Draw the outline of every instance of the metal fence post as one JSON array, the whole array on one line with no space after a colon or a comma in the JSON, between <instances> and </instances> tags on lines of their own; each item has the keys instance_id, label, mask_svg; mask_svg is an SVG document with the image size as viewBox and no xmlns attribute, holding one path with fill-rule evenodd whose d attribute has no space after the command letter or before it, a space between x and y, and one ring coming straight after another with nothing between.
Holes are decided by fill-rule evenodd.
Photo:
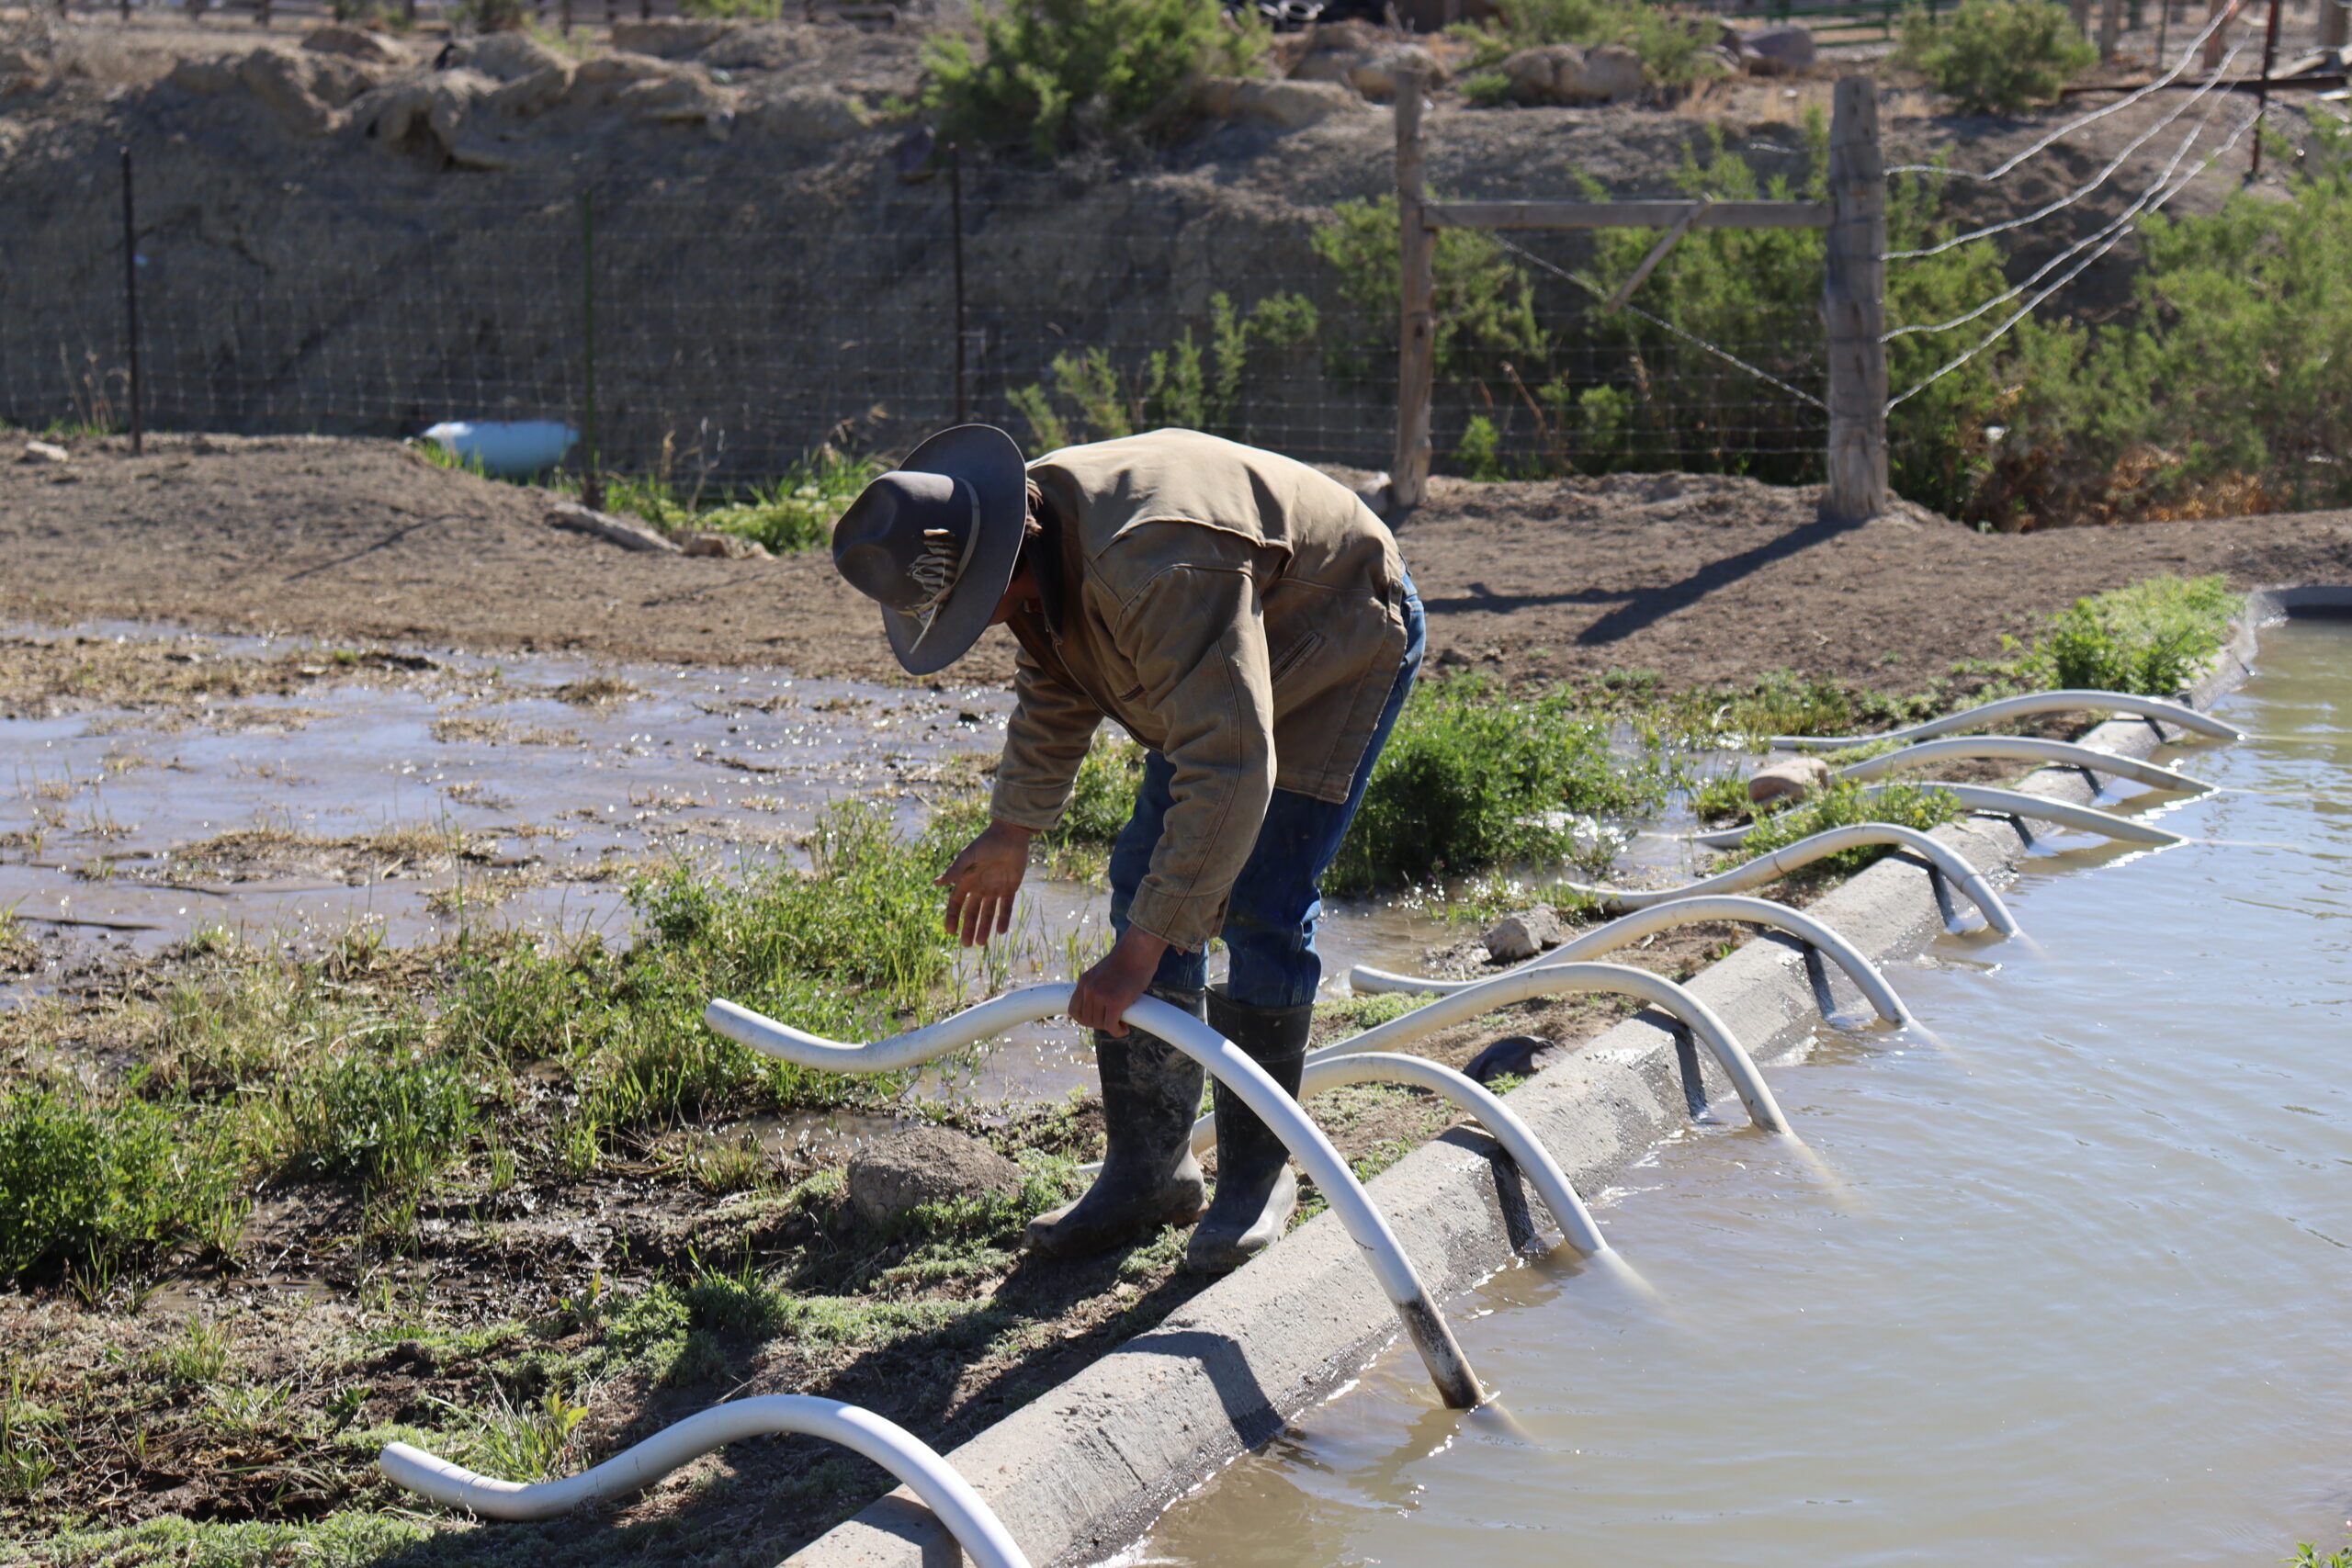
<instances>
[{"instance_id":1,"label":"metal fence post","mask_svg":"<svg viewBox=\"0 0 2352 1568\"><path fill-rule=\"evenodd\" d=\"M143 453L143 398L138 278L138 255L133 190L133 163L130 149L126 145L120 149L127 344L129 368L129 428L130 450L135 456Z\"/></svg>"},{"instance_id":2,"label":"metal fence post","mask_svg":"<svg viewBox=\"0 0 2352 1568\"><path fill-rule=\"evenodd\" d=\"M1434 368L1434 237L1424 218L1425 189L1421 117L1426 84L1420 72L1399 73L1394 102L1400 271L1399 359L1396 444L1391 473L1393 506L1401 513L1417 506L1424 497L1431 456L1430 424Z\"/></svg>"},{"instance_id":3,"label":"metal fence post","mask_svg":"<svg viewBox=\"0 0 2352 1568\"><path fill-rule=\"evenodd\" d=\"M580 196L582 299L583 397L582 421L583 456L582 502L590 508L601 510L605 502L600 463L596 371L593 192L584 189Z\"/></svg>"},{"instance_id":4,"label":"metal fence post","mask_svg":"<svg viewBox=\"0 0 2352 1568\"><path fill-rule=\"evenodd\" d=\"M1877 515L1883 509L1887 486L1886 412L1889 386L1884 342L1885 198L1875 81L1869 75L1849 75L1836 83L1827 170L1832 213L1826 248L1825 315L1827 327L1827 488L1822 511L1832 521L1859 522Z\"/></svg>"}]
</instances>

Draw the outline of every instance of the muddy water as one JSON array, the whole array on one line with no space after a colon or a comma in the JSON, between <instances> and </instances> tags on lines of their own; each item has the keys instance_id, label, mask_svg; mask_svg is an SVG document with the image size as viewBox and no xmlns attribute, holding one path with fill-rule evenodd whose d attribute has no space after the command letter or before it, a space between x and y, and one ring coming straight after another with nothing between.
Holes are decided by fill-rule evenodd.
<instances>
[{"instance_id":1,"label":"muddy water","mask_svg":"<svg viewBox=\"0 0 2352 1568\"><path fill-rule=\"evenodd\" d=\"M401 946L493 924L626 939L630 876L678 855L733 871L797 854L797 840L828 803L856 795L888 802L908 829L1001 748L1010 697L997 689L913 690L794 678L781 671L607 666L527 655L493 660L440 653L411 686L334 682L334 650L317 649L313 671L328 674L293 697L257 696L201 708L130 704L41 718L0 719L0 904L41 930L152 953L208 926L300 943L329 940L363 924ZM1042 881L1031 886L1007 967L967 964L959 981L975 997L1002 984L1062 978L1106 945L1101 891ZM1058 1094L1091 1079L1091 1055L1076 1030L1039 1024L933 1088L988 1099ZM1333 976L1358 961L1406 965L1449 934L1406 906L1335 908L1324 943ZM175 659L305 658L304 645L261 637L175 643ZM221 834L287 840L270 863L222 866L196 852ZM464 854L374 854L352 848L390 836L426 851L462 843ZM151 626L80 627L81 635L153 639L169 635Z\"/></svg>"},{"instance_id":2,"label":"muddy water","mask_svg":"<svg viewBox=\"0 0 2352 1568\"><path fill-rule=\"evenodd\" d=\"M2265 739L2177 750L2165 761L2239 789L2177 807L2165 825L2211 840L2150 855L2052 849L2029 864L2013 903L2041 947L1947 943L1895 981L1938 1043L1831 1036L1772 1078L1796 1125L1839 1178L1842 1196L1734 1125L1697 1130L1657 1151L1596 1207L1612 1239L1662 1295L1646 1307L1557 1259L1513 1269L1457 1306L1464 1343L1503 1409L1458 1419L1439 1410L1408 1358L1387 1355L1356 1386L1180 1504L1125 1561L1238 1568L1248 1564L1785 1564L2267 1563L2303 1540L2341 1545L2352 1517L2352 626L2298 623L2266 634L2260 676L2222 711Z\"/></svg>"}]
</instances>

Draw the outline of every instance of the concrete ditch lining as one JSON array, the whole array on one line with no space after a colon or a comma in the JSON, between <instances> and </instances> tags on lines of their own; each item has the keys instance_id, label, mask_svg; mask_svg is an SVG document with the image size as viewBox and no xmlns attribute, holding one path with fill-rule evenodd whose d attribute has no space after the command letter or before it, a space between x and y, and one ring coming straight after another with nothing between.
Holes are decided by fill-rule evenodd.
<instances>
[{"instance_id":1,"label":"concrete ditch lining","mask_svg":"<svg viewBox=\"0 0 2352 1568\"><path fill-rule=\"evenodd\" d=\"M1333 1215L1324 1213L1170 1315L948 1454L1035 1561L1064 1568L1097 1562L1140 1536L1170 1501L1356 1376L1396 1337L1396 1318ZM1717 1069L1657 1014L1645 1012L1619 1024L1506 1098L1582 1191L1596 1191L1729 1087ZM1487 1137L1458 1127L1398 1162L1369 1186L1434 1295L1457 1295L1512 1263L1537 1233L1524 1185ZM1840 972L1806 962L1800 943L1765 931L1688 982L1765 1066L1800 1053L1816 1030L1816 987L1831 987L1840 1006L1868 1010ZM1875 963L1917 954L1943 926L1935 886L1920 864L1888 857L1825 896L1807 911L1837 928ZM952 1538L904 1488L881 1499L789 1558L786 1568L936 1568L962 1561ZM2246 678L2259 627L2292 614L2352 615L2352 588L2308 587L2257 591L2190 699L2202 708ZM2011 820L1973 817L1939 828L1934 835L1987 874L2013 871L2031 844ZM2143 758L2165 739L2151 721L2121 716L2097 725L2080 742L2123 756ZM2048 766L2018 786L2031 794L2086 805L2095 789L2077 769Z\"/></svg>"}]
</instances>

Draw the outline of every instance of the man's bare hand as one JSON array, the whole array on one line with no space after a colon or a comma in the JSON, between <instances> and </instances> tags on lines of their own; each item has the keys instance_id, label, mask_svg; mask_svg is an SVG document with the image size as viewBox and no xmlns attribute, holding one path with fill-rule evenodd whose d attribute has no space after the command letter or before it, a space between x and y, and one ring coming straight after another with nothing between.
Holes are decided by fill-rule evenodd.
<instances>
[{"instance_id":1,"label":"man's bare hand","mask_svg":"<svg viewBox=\"0 0 2352 1568\"><path fill-rule=\"evenodd\" d=\"M1138 928L1130 926L1108 954L1087 971L1077 983L1069 1011L1077 1023L1124 1038L1129 1032L1122 1015L1146 992L1170 943Z\"/></svg>"},{"instance_id":2,"label":"man's bare hand","mask_svg":"<svg viewBox=\"0 0 2352 1568\"><path fill-rule=\"evenodd\" d=\"M1025 875L1032 829L995 821L962 851L934 885L950 888L944 923L963 947L982 946L1009 931L1016 896Z\"/></svg>"}]
</instances>

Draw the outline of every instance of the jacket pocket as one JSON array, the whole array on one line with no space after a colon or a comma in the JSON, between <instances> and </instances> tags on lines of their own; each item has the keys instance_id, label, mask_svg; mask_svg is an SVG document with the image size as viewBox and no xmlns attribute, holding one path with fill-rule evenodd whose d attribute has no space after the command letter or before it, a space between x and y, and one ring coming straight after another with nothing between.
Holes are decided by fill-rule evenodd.
<instances>
[{"instance_id":1,"label":"jacket pocket","mask_svg":"<svg viewBox=\"0 0 2352 1568\"><path fill-rule=\"evenodd\" d=\"M1326 644L1326 639L1321 632L1309 631L1272 663L1269 675L1270 684L1279 685Z\"/></svg>"}]
</instances>

